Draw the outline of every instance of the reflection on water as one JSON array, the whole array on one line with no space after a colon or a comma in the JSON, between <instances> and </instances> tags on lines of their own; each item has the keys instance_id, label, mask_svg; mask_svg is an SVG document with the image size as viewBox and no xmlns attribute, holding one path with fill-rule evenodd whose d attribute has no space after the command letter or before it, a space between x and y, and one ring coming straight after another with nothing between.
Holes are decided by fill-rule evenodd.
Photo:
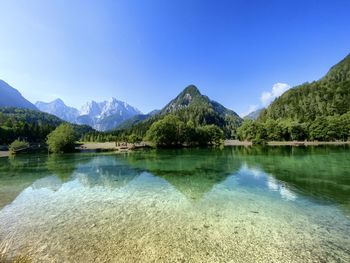
<instances>
[{"instance_id":1,"label":"reflection on water","mask_svg":"<svg viewBox=\"0 0 350 263\"><path fill-rule=\"evenodd\" d=\"M306 148L281 147L257 148L232 147L221 150L195 149L142 151L124 155L100 154L77 154L58 156L32 155L0 160L0 260L22 258L38 262L92 262L118 261L123 262L147 261L174 262L291 262L322 261L349 262L350 258L350 208L350 162L349 149L345 147L328 147Z\"/></svg>"}]
</instances>

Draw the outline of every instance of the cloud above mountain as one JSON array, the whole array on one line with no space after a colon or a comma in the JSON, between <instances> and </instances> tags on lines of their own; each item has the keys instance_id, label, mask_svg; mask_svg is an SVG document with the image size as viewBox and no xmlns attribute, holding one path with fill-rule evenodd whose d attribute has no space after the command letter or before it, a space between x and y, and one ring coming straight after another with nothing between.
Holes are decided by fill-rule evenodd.
<instances>
[{"instance_id":1,"label":"cloud above mountain","mask_svg":"<svg viewBox=\"0 0 350 263\"><path fill-rule=\"evenodd\" d=\"M246 111L241 113L240 116L246 116L251 113L259 109L267 107L273 100L280 96L286 91L292 87L289 84L285 83L278 82L273 85L271 90L267 91L263 91L260 97L260 101L259 104L253 104L249 105L247 110Z\"/></svg>"},{"instance_id":2,"label":"cloud above mountain","mask_svg":"<svg viewBox=\"0 0 350 263\"><path fill-rule=\"evenodd\" d=\"M286 91L292 87L288 84L284 83L277 83L275 84L274 84L271 90L272 91L264 91L261 95L260 99L262 106L266 107L267 106L276 98L280 96Z\"/></svg>"}]
</instances>

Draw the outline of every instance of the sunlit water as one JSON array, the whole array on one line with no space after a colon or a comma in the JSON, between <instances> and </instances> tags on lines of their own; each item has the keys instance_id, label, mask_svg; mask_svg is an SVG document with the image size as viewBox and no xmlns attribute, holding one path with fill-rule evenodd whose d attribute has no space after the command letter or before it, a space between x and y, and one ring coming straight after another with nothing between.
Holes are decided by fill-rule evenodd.
<instances>
[{"instance_id":1,"label":"sunlit water","mask_svg":"<svg viewBox=\"0 0 350 263\"><path fill-rule=\"evenodd\" d=\"M142 151L124 155L106 154L77 154L60 156L26 155L10 159L0 158L0 261L21 260L25 262L350 262L350 149L345 147L294 148L289 147L251 148L232 147L221 150L174 150Z\"/></svg>"}]
</instances>

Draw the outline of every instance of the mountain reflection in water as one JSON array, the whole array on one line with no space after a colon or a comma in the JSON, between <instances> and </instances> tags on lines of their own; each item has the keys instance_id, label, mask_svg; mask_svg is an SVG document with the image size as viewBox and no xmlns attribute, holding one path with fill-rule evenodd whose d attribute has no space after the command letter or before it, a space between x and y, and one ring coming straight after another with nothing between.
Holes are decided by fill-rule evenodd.
<instances>
[{"instance_id":1,"label":"mountain reflection in water","mask_svg":"<svg viewBox=\"0 0 350 263\"><path fill-rule=\"evenodd\" d=\"M67 262L75 261L84 262L93 260L97 262L113 261L132 262L139 261L152 262L156 261L225 262L237 257L243 262L255 262L265 258L272 262L338 261L347 263L350 256L349 185L349 149L345 147L296 148L290 147L233 147L221 149L195 149L139 151L124 155L106 154L24 155L9 159L0 159L0 250L0 261L26 259L30 261Z\"/></svg>"}]
</instances>

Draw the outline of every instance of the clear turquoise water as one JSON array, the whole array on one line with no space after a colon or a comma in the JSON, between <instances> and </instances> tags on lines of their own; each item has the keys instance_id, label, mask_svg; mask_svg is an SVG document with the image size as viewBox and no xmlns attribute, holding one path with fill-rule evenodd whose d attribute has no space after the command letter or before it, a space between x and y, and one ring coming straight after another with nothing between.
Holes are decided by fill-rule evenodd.
<instances>
[{"instance_id":1,"label":"clear turquoise water","mask_svg":"<svg viewBox=\"0 0 350 263\"><path fill-rule=\"evenodd\" d=\"M57 156L35 155L25 155L9 159L0 158L0 261L17 260L32 262L350 262L350 149L346 147L280 147L258 148L233 147L221 149L197 149L141 151L123 155L109 154L76 154Z\"/></svg>"}]
</instances>

